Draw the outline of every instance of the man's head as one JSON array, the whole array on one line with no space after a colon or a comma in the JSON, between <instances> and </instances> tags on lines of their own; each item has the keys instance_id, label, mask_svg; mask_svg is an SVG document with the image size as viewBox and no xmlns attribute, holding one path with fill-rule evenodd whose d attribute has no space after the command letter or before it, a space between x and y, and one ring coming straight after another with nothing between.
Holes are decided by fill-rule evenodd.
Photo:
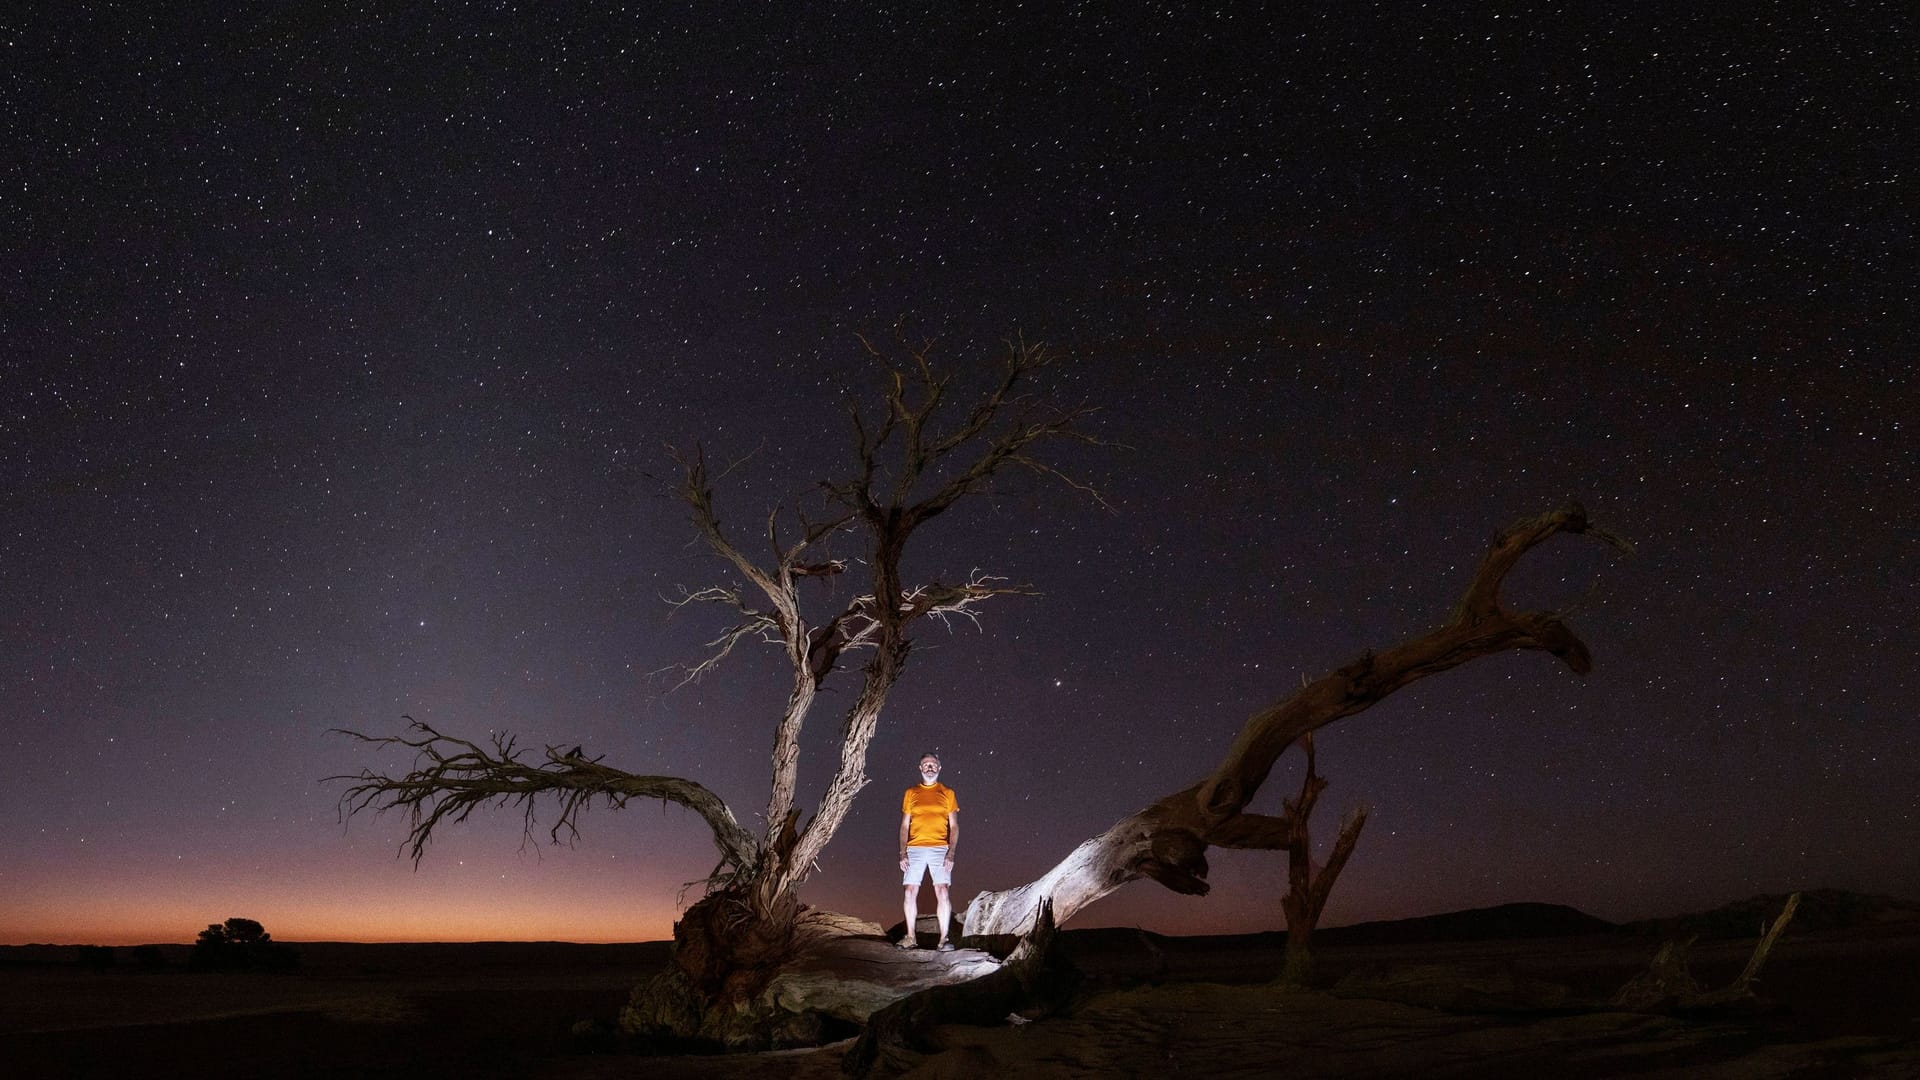
<instances>
[{"instance_id":1,"label":"man's head","mask_svg":"<svg viewBox=\"0 0 1920 1080\"><path fill-rule=\"evenodd\" d=\"M935 754L930 752L921 756L918 765L923 784L930 785L937 781L941 768L940 758Z\"/></svg>"}]
</instances>

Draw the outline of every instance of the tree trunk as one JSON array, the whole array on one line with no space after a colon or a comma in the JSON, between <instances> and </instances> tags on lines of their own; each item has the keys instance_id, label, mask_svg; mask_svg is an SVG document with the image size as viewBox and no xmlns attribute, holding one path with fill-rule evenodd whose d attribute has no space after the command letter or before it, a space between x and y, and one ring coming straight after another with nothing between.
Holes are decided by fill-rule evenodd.
<instances>
[{"instance_id":1,"label":"tree trunk","mask_svg":"<svg viewBox=\"0 0 1920 1080\"><path fill-rule=\"evenodd\" d=\"M1366 808L1355 808L1344 821L1327 861L1316 874L1312 872L1309 843L1303 817L1298 842L1290 851L1290 888L1282 903L1287 925L1286 963L1280 981L1295 985L1307 985L1313 976L1311 940L1332 889L1353 851L1367 818Z\"/></svg>"},{"instance_id":2,"label":"tree trunk","mask_svg":"<svg viewBox=\"0 0 1920 1080\"><path fill-rule=\"evenodd\" d=\"M1283 969L1278 981L1291 986L1304 987L1311 983L1314 968L1313 957L1310 945L1310 930L1303 928L1297 929L1290 924L1287 933L1287 944Z\"/></svg>"},{"instance_id":3,"label":"tree trunk","mask_svg":"<svg viewBox=\"0 0 1920 1080\"><path fill-rule=\"evenodd\" d=\"M1287 930L1286 962L1280 981L1292 985L1307 985L1311 980L1313 972L1311 940L1332 889L1353 852L1367 816L1366 808L1356 808L1343 822L1326 864L1316 871L1312 858L1311 819L1319 798L1329 784L1317 771L1314 737L1311 732L1299 740L1306 756L1306 768L1299 794L1284 802L1288 823L1288 889L1282 901Z\"/></svg>"},{"instance_id":4,"label":"tree trunk","mask_svg":"<svg viewBox=\"0 0 1920 1080\"><path fill-rule=\"evenodd\" d=\"M623 1034L666 1045L693 1043L740 1051L811 1045L852 1034L874 1013L919 991L982 978L1002 967L992 956L974 949L942 954L928 950L902 951L889 941L878 924L793 903L761 915L737 895L714 893L692 906L677 924L670 966L634 991L619 1020Z\"/></svg>"},{"instance_id":5,"label":"tree trunk","mask_svg":"<svg viewBox=\"0 0 1920 1080\"><path fill-rule=\"evenodd\" d=\"M701 1040L742 1048L773 1039L768 1017L758 1015L752 1005L794 949L801 906L790 892L775 895L769 903L758 901L750 884L719 889L691 905L675 925L673 950L669 967L636 990L620 1021L623 1031L633 1035Z\"/></svg>"}]
</instances>

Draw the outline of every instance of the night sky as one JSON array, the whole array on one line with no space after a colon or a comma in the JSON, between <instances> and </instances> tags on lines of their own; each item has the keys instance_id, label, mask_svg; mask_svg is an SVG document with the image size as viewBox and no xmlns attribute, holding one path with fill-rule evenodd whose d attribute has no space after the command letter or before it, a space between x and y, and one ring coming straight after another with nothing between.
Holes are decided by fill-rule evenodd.
<instances>
[{"instance_id":1,"label":"night sky","mask_svg":"<svg viewBox=\"0 0 1920 1080\"><path fill-rule=\"evenodd\" d=\"M1531 556L1508 590L1516 606L1574 605L1596 669L1583 681L1541 653L1506 654L1424 681L1320 735L1322 843L1349 805L1373 810L1326 925L1534 899L1628 920L1808 886L1920 895L1920 758L1915 755L1920 387L1913 373L1915 281L1912 14L1902 5L1533 5L1204 8L1029 5L1009 13L744 5L69 4L9 16L0 29L0 462L0 941L174 942L231 915L290 940L661 939L714 858L703 824L676 806L591 812L577 845L523 844L517 812L488 812L440 837L416 872L399 817L339 819L329 775L407 763L327 731L400 732L404 713L478 740L493 730L708 784L756 831L785 673L774 649L740 651L707 681L675 692L667 667L699 658L722 613L668 610L676 589L730 580L666 493L669 444L745 461L721 485L724 516L744 529L849 463L845 399L875 383L856 336L908 319L958 372L979 374L1017 333L1071 357L1043 386L1116 448L1076 447L1052 459L1112 505L1024 476L927 527L908 563L918 579L997 572L1043 593L989 604L980 629L926 625L871 751L868 787L803 898L880 921L898 919L897 804L921 750L939 750L965 822L955 896L1026 882L1105 825L1209 771L1249 713L1328 669L1443 620L1494 528L1574 499L1639 548L1632 560L1566 536ZM1215 851L1209 898L1134 883L1077 920L1185 933L1278 929L1283 855ZM809 729L800 800L815 806L854 677L838 678ZM1291 755L1255 807L1273 812L1297 782Z\"/></svg>"}]
</instances>

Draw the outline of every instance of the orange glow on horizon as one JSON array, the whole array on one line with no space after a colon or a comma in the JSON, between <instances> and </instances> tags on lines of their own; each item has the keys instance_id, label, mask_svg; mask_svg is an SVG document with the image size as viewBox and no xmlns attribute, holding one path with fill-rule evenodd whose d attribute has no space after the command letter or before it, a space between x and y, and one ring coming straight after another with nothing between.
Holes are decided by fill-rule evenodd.
<instances>
[{"instance_id":1,"label":"orange glow on horizon","mask_svg":"<svg viewBox=\"0 0 1920 1080\"><path fill-rule=\"evenodd\" d=\"M382 911L353 912L322 908L307 910L239 904L239 910L213 909L197 904L142 907L139 911L105 908L70 911L61 915L11 911L0 922L0 945L51 944L90 944L120 946L147 944L190 944L204 926L236 916L258 919L277 941L329 941L376 943L407 942L553 941L585 943L622 943L664 940L673 936L671 913L645 919L575 911L542 913L494 909Z\"/></svg>"},{"instance_id":2,"label":"orange glow on horizon","mask_svg":"<svg viewBox=\"0 0 1920 1080\"><path fill-rule=\"evenodd\" d=\"M677 913L672 889L634 888L603 881L589 890L577 876L551 861L531 872L499 873L497 864L484 874L422 873L384 868L350 877L314 869L265 883L256 870L149 873L136 876L106 872L69 874L56 884L41 881L18 892L0 887L0 944L85 944L120 945L190 943L205 926L234 916L258 920L276 940L382 942L559 941L590 943L635 942L670 938Z\"/></svg>"}]
</instances>

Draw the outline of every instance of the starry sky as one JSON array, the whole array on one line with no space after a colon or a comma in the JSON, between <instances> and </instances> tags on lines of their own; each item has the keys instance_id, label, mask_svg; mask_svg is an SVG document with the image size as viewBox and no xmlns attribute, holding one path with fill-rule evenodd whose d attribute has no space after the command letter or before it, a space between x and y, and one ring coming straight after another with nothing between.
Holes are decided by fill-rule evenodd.
<instances>
[{"instance_id":1,"label":"starry sky","mask_svg":"<svg viewBox=\"0 0 1920 1080\"><path fill-rule=\"evenodd\" d=\"M803 897L876 920L897 920L896 805L921 750L939 750L965 822L955 894L1021 884L1116 819L1208 772L1247 715L1314 675L1443 620L1494 528L1576 498L1639 554L1559 537L1509 582L1515 605L1570 606L1597 662L1583 681L1540 654L1505 654L1420 683L1320 735L1323 844L1347 806L1373 811L1326 925L1534 899L1634 919L1806 886L1920 895L1920 776L1913 707L1920 633L1912 172L1913 15L1901 5L1757 3L1723 16L1710 5L1166 5L870 5L54 4L0 24L0 327L0 941L185 941L209 921L244 915L284 940L661 939L714 858L698 818L654 803L589 814L573 847L523 842L517 813L485 813L440 837L416 872L397 817L340 820L329 775L407 762L328 731L399 732L403 713L475 739L496 731L706 783L755 828L785 675L772 649L738 652L710 679L677 691L662 670L700 657L722 614L668 609L677 588L729 581L666 492L671 444L739 463L720 486L723 516L748 527L849 463L844 401L874 385L857 337L907 320L967 380L1019 333L1071 358L1042 382L1051 400L1099 407L1089 428L1113 447L1072 447L1052 459L1111 504L1022 477L927 527L907 563L915 579L1001 573L1043 595L994 601L979 628L926 626L872 748L869 786ZM1212 896L1188 899L1136 882L1078 920L1183 933L1278 929L1283 856L1214 851ZM800 804L817 802L852 679L838 679L807 735ZM1289 756L1255 807L1273 812L1298 779Z\"/></svg>"}]
</instances>

